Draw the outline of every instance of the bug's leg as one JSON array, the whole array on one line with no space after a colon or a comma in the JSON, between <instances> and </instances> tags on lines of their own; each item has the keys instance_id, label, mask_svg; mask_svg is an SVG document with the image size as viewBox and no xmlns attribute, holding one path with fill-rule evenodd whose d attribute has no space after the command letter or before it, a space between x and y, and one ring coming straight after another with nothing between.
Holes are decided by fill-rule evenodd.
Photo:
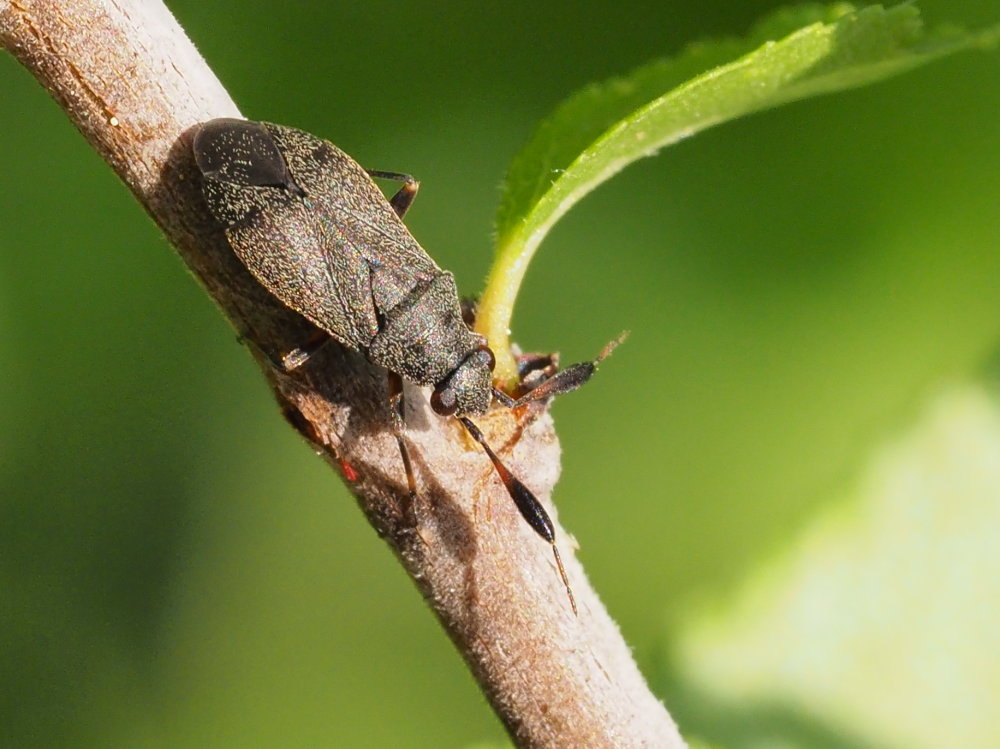
<instances>
[{"instance_id":1,"label":"bug's leg","mask_svg":"<svg viewBox=\"0 0 1000 749\"><path fill-rule=\"evenodd\" d=\"M459 420L472 437L481 445L489 457L498 475L522 516L535 532L550 544L560 576L564 585L574 614L578 614L575 599L557 547L554 525L544 507L527 487L509 471L486 441L484 435L468 417L458 416Z\"/></svg>"},{"instance_id":2,"label":"bug's leg","mask_svg":"<svg viewBox=\"0 0 1000 749\"><path fill-rule=\"evenodd\" d=\"M405 428L405 406L403 390L403 380L399 374L388 372L388 389L390 404L390 411L393 421L393 429L400 452L406 477L409 497L409 506L407 510L408 520L412 521L412 526L416 527L415 507L416 491L416 484L412 464L403 435Z\"/></svg>"},{"instance_id":3,"label":"bug's leg","mask_svg":"<svg viewBox=\"0 0 1000 749\"><path fill-rule=\"evenodd\" d=\"M302 365L321 348L332 340L331 336L325 331L316 329L302 345L288 352L281 357L281 367L286 371L290 372L296 369Z\"/></svg>"},{"instance_id":4,"label":"bug's leg","mask_svg":"<svg viewBox=\"0 0 1000 749\"><path fill-rule=\"evenodd\" d=\"M399 218L403 218L416 196L419 188L419 181L410 175L402 173L374 170L367 170L370 177L402 182L403 186L397 191L389 201Z\"/></svg>"},{"instance_id":5,"label":"bug's leg","mask_svg":"<svg viewBox=\"0 0 1000 749\"><path fill-rule=\"evenodd\" d=\"M328 332L316 329L302 345L284 354L279 357L264 349L246 335L239 335L237 339L240 344L245 344L253 349L266 359L276 369L286 372L290 372L302 365L321 348L332 339Z\"/></svg>"},{"instance_id":6,"label":"bug's leg","mask_svg":"<svg viewBox=\"0 0 1000 749\"><path fill-rule=\"evenodd\" d=\"M523 354L516 357L516 361L519 379L523 382L530 375L536 373L540 373L544 379L548 379L556 373L558 365L558 354Z\"/></svg>"}]
</instances>

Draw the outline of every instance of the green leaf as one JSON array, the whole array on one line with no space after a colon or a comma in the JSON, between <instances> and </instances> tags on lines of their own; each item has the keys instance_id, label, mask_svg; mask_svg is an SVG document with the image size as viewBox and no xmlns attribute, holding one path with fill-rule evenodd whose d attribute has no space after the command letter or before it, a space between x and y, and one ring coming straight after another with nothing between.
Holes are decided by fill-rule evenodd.
<instances>
[{"instance_id":1,"label":"green leaf","mask_svg":"<svg viewBox=\"0 0 1000 749\"><path fill-rule=\"evenodd\" d=\"M490 341L498 360L496 377L503 382L513 382L515 370L507 342L514 301L530 259L552 226L582 197L632 162L713 125L791 101L871 83L962 49L994 45L1000 37L1000 26L972 34L950 26L925 34L918 10L909 4L887 9L877 5L860 10L844 3L829 6L811 5L780 11L763 21L744 39L694 44L675 59L655 62L624 77L586 88L562 104L541 126L513 162L507 176L497 220L497 244L495 261L480 302L476 329Z\"/></svg>"},{"instance_id":2,"label":"green leaf","mask_svg":"<svg viewBox=\"0 0 1000 749\"><path fill-rule=\"evenodd\" d=\"M730 602L692 615L682 631L675 661L687 687L712 696L716 703L715 722L733 705L748 716L742 735L750 733L753 707L762 721L779 714L810 717L865 739L864 746L924 748L950 746L972 749L1000 746L1000 725L995 716L1000 670L1000 553L996 530L1000 520L1000 407L995 391L972 382L948 386L929 399L916 422L874 455L855 488L819 516L774 560L757 571ZM844 742L831 746L863 746Z\"/></svg>"}]
</instances>

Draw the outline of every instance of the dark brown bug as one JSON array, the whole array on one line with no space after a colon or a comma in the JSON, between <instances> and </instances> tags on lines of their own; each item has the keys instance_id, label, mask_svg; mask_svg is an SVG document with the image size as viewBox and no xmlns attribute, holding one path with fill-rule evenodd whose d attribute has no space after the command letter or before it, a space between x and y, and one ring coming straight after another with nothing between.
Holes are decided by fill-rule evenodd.
<instances>
[{"instance_id":1,"label":"dark brown bug","mask_svg":"<svg viewBox=\"0 0 1000 749\"><path fill-rule=\"evenodd\" d=\"M573 390L588 380L610 347L596 360L575 365L553 375L516 401L492 385L494 357L486 342L465 324L453 275L440 269L411 235L401 220L416 194L419 184L409 175L365 170L328 141L290 127L233 119L216 119L201 125L193 140L194 159L203 178L203 194L214 217L224 226L231 248L256 278L284 304L303 315L328 336L364 354L370 361L387 369L397 437L411 494L415 494L415 480L403 438L402 380L433 387L432 408L441 416L455 416L485 451L524 519L550 545L574 611L576 606L556 544L554 527L542 504L503 464L468 415L485 413L494 399L511 408ZM371 177L403 181L403 187L388 201ZM282 359L287 370L302 365L310 351L298 349Z\"/></svg>"}]
</instances>

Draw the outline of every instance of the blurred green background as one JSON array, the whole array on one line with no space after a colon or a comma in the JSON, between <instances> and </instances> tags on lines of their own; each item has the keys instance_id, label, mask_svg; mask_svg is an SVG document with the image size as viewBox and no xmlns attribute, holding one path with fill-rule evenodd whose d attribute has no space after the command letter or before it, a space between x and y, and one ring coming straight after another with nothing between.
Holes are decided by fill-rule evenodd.
<instances>
[{"instance_id":1,"label":"blurred green background","mask_svg":"<svg viewBox=\"0 0 1000 749\"><path fill-rule=\"evenodd\" d=\"M566 362L591 357L623 328L633 333L586 389L555 405L565 464L556 496L562 522L580 540L582 560L647 673L689 736L735 746L886 746L928 711L910 678L881 670L908 698L883 719L819 694L800 698L771 669L831 671L792 657L789 644L742 667L747 694L727 694L735 678L698 653L715 648L704 617L735 621L769 606L740 603L761 569L796 569L817 518L863 500L866 473L882 444L918 429L926 403L945 387L983 388L979 415L992 408L991 364L1000 334L996 286L1000 273L1000 57L970 52L873 87L789 106L709 131L636 165L584 200L551 234L530 272L514 319L514 338L529 350L560 350ZM329 469L285 426L249 356L137 204L30 76L8 57L0 61L2 156L0 265L0 745L15 747L454 747L503 738L502 729L417 593ZM410 172L422 179L422 192L407 220L415 235L467 294L477 292L490 260L492 219L505 166L541 118L576 88L677 51L691 39L742 34L772 3L307 3L173 1L169 5L247 116L294 125L331 139L367 167ZM999 20L996 0L926 0L919 4L929 24L952 21L975 28ZM978 559L952 574L967 583L998 572ZM870 621L895 621L876 595L863 609ZM917 586L911 592L925 617L941 597ZM986 478L979 491L985 509L1000 505L1000 489ZM932 522L914 558L936 558ZM968 615L977 627L998 620L992 606ZM912 583L905 568L886 577L886 590ZM837 655L839 670L863 654L849 648ZM982 682L1000 684L996 655ZM806 619L796 634L820 639ZM942 723L970 718L944 709ZM963 616L949 608L946 628Z\"/></svg>"}]
</instances>

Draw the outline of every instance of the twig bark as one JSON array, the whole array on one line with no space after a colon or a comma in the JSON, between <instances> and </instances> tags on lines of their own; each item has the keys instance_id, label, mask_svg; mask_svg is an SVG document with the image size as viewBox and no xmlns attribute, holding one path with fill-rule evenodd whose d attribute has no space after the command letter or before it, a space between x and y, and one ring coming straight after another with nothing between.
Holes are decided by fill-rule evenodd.
<instances>
[{"instance_id":1,"label":"twig bark","mask_svg":"<svg viewBox=\"0 0 1000 749\"><path fill-rule=\"evenodd\" d=\"M522 521L480 450L466 439L455 421L438 417L427 408L426 393L410 392L407 439L414 457L420 499L410 508L401 464L386 407L385 374L356 353L331 344L293 376L274 370L261 355L257 357L289 422L345 476L363 511L398 556L470 666L517 745L527 747L681 747L685 746L664 706L649 692L618 630L587 581L564 531L557 528L561 551L581 610L573 617L547 547ZM267 352L289 351L306 339L310 326L260 288L232 253L203 205L190 152L192 126L209 118L240 115L235 105L163 5L153 0L0 0L0 36L3 44L61 104L72 121L133 192L242 336ZM513 415L497 408L480 425L514 470L546 503L558 474L559 446L547 413L520 425Z\"/></svg>"}]
</instances>

